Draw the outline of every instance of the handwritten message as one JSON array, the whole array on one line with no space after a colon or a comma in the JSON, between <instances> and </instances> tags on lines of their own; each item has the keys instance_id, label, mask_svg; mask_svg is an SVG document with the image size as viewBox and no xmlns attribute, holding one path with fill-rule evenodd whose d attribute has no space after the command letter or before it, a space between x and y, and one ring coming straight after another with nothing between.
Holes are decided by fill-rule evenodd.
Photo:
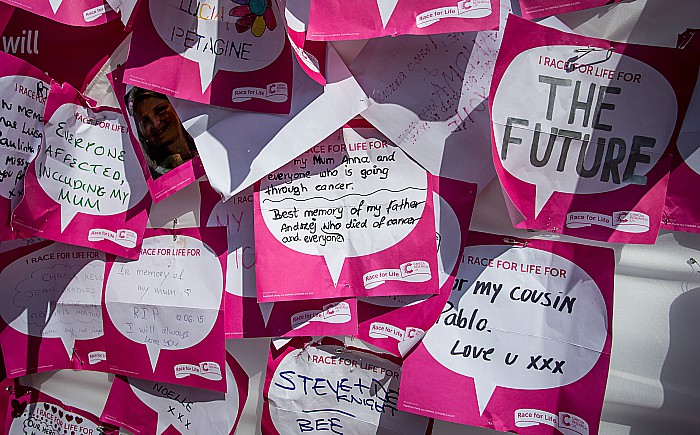
<instances>
[{"instance_id":1,"label":"handwritten message","mask_svg":"<svg viewBox=\"0 0 700 435\"><path fill-rule=\"evenodd\" d=\"M23 196L24 188L24 176L28 166L36 155L43 136L43 114L49 87L46 82L32 77L13 75L0 77L0 87L3 91L0 98L0 196L11 201L11 208L15 207Z\"/></svg>"},{"instance_id":2,"label":"handwritten message","mask_svg":"<svg viewBox=\"0 0 700 435\"><path fill-rule=\"evenodd\" d=\"M214 207L207 222L207 227L218 226L225 226L227 230L228 250L227 261L226 292L239 297L255 297L255 259L253 221L253 190L251 186L227 201L219 201Z\"/></svg>"},{"instance_id":3,"label":"handwritten message","mask_svg":"<svg viewBox=\"0 0 700 435\"><path fill-rule=\"evenodd\" d=\"M389 432L407 434L425 434L428 423L427 418L397 410L398 390L401 370L398 365L370 354L349 350L340 346L320 345L288 353L274 370L267 395L272 423L279 433L301 434L306 432L325 431L336 434L349 433L378 433Z\"/></svg>"},{"instance_id":4,"label":"handwritten message","mask_svg":"<svg viewBox=\"0 0 700 435\"><path fill-rule=\"evenodd\" d=\"M223 288L223 274L220 262L212 250L199 239L189 236L160 235L144 239L139 260L135 261L116 260L110 272L105 287L105 305L112 323L123 336L132 341L146 346L154 373L161 350L180 350L190 348L198 344L210 334L219 315ZM193 374L214 380L221 379L221 372L215 361L209 366L199 368L183 367L181 374L175 366L177 378Z\"/></svg>"},{"instance_id":5,"label":"handwritten message","mask_svg":"<svg viewBox=\"0 0 700 435\"><path fill-rule=\"evenodd\" d=\"M500 42L499 34L496 30L466 33L453 33L407 38L383 38L369 41L350 67L356 78L373 103L362 115L433 174L485 185L494 175L487 145L490 141L490 121L488 106L489 87Z\"/></svg>"},{"instance_id":6,"label":"handwritten message","mask_svg":"<svg viewBox=\"0 0 700 435\"><path fill-rule=\"evenodd\" d=\"M255 253L253 223L254 217L253 190L252 186L223 202L220 195L209 189L202 189L202 204L206 202L208 198L216 198L216 202L207 221L206 227L219 226L225 226L227 230L227 238L228 246L225 295L225 329L227 338L239 338L247 334L258 335L251 332L256 329L251 317L256 317L259 310L266 328L275 302L263 303L257 303L255 263ZM244 314L249 308L256 312L254 316L249 316Z\"/></svg>"},{"instance_id":7,"label":"handwritten message","mask_svg":"<svg viewBox=\"0 0 700 435\"><path fill-rule=\"evenodd\" d=\"M61 205L61 229L62 233L77 213L93 215L113 215L122 213L141 200L146 192L145 182L128 182L133 179L142 180L137 160L130 143L124 117L116 112L108 111L96 113L85 107L70 103L61 106L52 114L46 125L46 145L40 152L36 162L36 175L41 188L57 203Z\"/></svg>"},{"instance_id":8,"label":"handwritten message","mask_svg":"<svg viewBox=\"0 0 700 435\"><path fill-rule=\"evenodd\" d=\"M157 413L156 435L162 434L169 426L173 426L182 434L193 434L216 433L227 435L231 433L238 418L239 404L239 390L234 376L228 363L225 368L227 393L213 391L192 387L160 383L134 378L129 378L129 384L133 392L144 404ZM129 408L123 417L128 419Z\"/></svg>"},{"instance_id":9,"label":"handwritten message","mask_svg":"<svg viewBox=\"0 0 700 435\"><path fill-rule=\"evenodd\" d=\"M0 282L3 282L2 292L6 302L0 308L0 315L5 323L18 332L31 336L61 339L69 359L73 357L75 341L93 339L103 335L103 327L101 305L102 285L105 267L104 252L57 243L53 243L14 260L0 272Z\"/></svg>"},{"instance_id":10,"label":"handwritten message","mask_svg":"<svg viewBox=\"0 0 700 435\"><path fill-rule=\"evenodd\" d=\"M280 15L276 2L258 1L236 3L231 1L215 0L202 1L188 0L149 0L150 15L153 24L160 38L175 52L199 65L202 94L205 92L219 70L239 72L247 72L261 69L271 64L280 55L285 44L286 36L283 26L277 26Z\"/></svg>"},{"instance_id":11,"label":"handwritten message","mask_svg":"<svg viewBox=\"0 0 700 435\"><path fill-rule=\"evenodd\" d=\"M265 224L275 238L287 247L299 253L323 256L334 283L337 284L346 257L357 257L376 253L395 245L408 236L422 218L429 193L426 172L412 161L397 147L391 144L381 135L362 135L354 130L344 129L344 142L334 135L318 144L285 166L263 178L259 188L260 211ZM365 287L370 288L392 279L417 282L430 280L430 271L427 263L418 261L415 268L428 267L427 275L409 273L402 275L397 266L397 270L378 270L365 278ZM416 252L415 260L422 260L423 256Z\"/></svg>"},{"instance_id":12,"label":"handwritten message","mask_svg":"<svg viewBox=\"0 0 700 435\"><path fill-rule=\"evenodd\" d=\"M473 378L480 414L484 411L496 387L530 390L545 389L571 384L587 374L598 361L608 336L608 319L606 305L598 285L581 267L563 257L540 249L508 245L478 245L465 248L464 255L449 299L437 322L424 337L423 344L430 355L443 366L456 373Z\"/></svg>"}]
</instances>

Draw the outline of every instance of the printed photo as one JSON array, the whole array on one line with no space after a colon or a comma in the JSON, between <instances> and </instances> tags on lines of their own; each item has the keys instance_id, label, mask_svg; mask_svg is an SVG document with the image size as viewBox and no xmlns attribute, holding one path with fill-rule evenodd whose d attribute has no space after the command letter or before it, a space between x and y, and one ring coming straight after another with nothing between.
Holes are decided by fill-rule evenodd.
<instances>
[{"instance_id":1,"label":"printed photo","mask_svg":"<svg viewBox=\"0 0 700 435\"><path fill-rule=\"evenodd\" d=\"M166 95L150 90L134 87L125 97L127 108L134 121L137 136L150 170L151 176L154 180L198 155L193 139L183 126L175 110Z\"/></svg>"}]
</instances>

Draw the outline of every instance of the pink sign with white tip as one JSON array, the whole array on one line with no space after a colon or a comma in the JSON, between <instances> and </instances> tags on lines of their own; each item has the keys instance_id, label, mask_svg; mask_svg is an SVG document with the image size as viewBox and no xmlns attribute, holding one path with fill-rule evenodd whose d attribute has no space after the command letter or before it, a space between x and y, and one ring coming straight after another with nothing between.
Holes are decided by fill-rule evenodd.
<instances>
[{"instance_id":1,"label":"pink sign with white tip","mask_svg":"<svg viewBox=\"0 0 700 435\"><path fill-rule=\"evenodd\" d=\"M179 434L211 434L232 435L235 431L247 398L249 378L245 372L231 355L226 354L226 392L219 392L172 384L168 384L135 378L115 377L100 420L127 429L135 434L144 435Z\"/></svg>"},{"instance_id":2,"label":"pink sign with white tip","mask_svg":"<svg viewBox=\"0 0 700 435\"><path fill-rule=\"evenodd\" d=\"M0 52L0 164L0 236L0 240L9 240L16 237L10 226L11 213L23 196L24 188L24 177L30 162L36 157L44 133L43 114L49 87L49 78L42 72L19 58Z\"/></svg>"},{"instance_id":3,"label":"pink sign with white tip","mask_svg":"<svg viewBox=\"0 0 700 435\"><path fill-rule=\"evenodd\" d=\"M262 435L295 435L318 431L339 434L389 434L422 435L430 433L430 418L402 411L397 408L397 401L403 379L399 360L393 357L345 347L339 340L327 338L312 343L308 339L296 338L278 350L271 345L263 393Z\"/></svg>"},{"instance_id":4,"label":"pink sign with white tip","mask_svg":"<svg viewBox=\"0 0 700 435\"><path fill-rule=\"evenodd\" d=\"M284 6L284 16L287 29L287 35L299 65L311 78L322 86L326 85L325 71L326 69L326 42L312 41L307 40L307 31L309 15L309 1L285 0L279 3Z\"/></svg>"},{"instance_id":5,"label":"pink sign with white tip","mask_svg":"<svg viewBox=\"0 0 700 435\"><path fill-rule=\"evenodd\" d=\"M22 237L37 236L57 241L98 249L127 258L138 258L140 245L146 225L150 200L140 166L130 140L125 118L115 109L96 106L68 84L60 85L54 82L49 93L44 114L44 138L36 159L30 164L25 177L25 197L12 214L12 225Z\"/></svg>"},{"instance_id":6,"label":"pink sign with white tip","mask_svg":"<svg viewBox=\"0 0 700 435\"><path fill-rule=\"evenodd\" d=\"M520 0L521 16L527 19L534 19L541 18L557 14L567 13L587 9L612 5L624 0L580 0L565 2L557 0Z\"/></svg>"},{"instance_id":7,"label":"pink sign with white tip","mask_svg":"<svg viewBox=\"0 0 700 435\"><path fill-rule=\"evenodd\" d=\"M308 33L311 40L336 40L363 39L408 34L421 35L494 29L498 27L499 5L498 0L431 0L418 2L405 0L359 0L349 3L339 0L311 0Z\"/></svg>"},{"instance_id":8,"label":"pink sign with white tip","mask_svg":"<svg viewBox=\"0 0 700 435\"><path fill-rule=\"evenodd\" d=\"M140 5L135 17L133 41L125 68L124 79L126 83L172 96L197 102L232 108L262 112L288 114L291 106L292 78L292 59L290 46L277 2L272 0L212 0L205 2L190 0L145 0Z\"/></svg>"},{"instance_id":9,"label":"pink sign with white tip","mask_svg":"<svg viewBox=\"0 0 700 435\"><path fill-rule=\"evenodd\" d=\"M437 254L433 208L432 179L426 171L373 128L349 127L340 130L257 183L255 187L255 235L258 302L362 296L421 295L438 293Z\"/></svg>"},{"instance_id":10,"label":"pink sign with white tip","mask_svg":"<svg viewBox=\"0 0 700 435\"><path fill-rule=\"evenodd\" d=\"M700 79L696 84L691 102L677 141L673 167L670 175L668 189L662 217L662 228L670 230L700 233L700 206L698 208L696 184L700 179ZM679 48L689 52L700 53L700 37L697 29L690 29L679 36Z\"/></svg>"},{"instance_id":11,"label":"pink sign with white tip","mask_svg":"<svg viewBox=\"0 0 700 435\"><path fill-rule=\"evenodd\" d=\"M36 14L28 10L9 5L36 3L49 7L49 0L13 1L0 2L0 50L18 57L45 72L53 79L60 82L67 82L79 90L84 91L117 48L124 40L128 33L123 31L123 25L117 20L102 21L98 18L93 21L76 25ZM98 4L97 0L81 1L64 0L61 4L56 17L73 7L80 9L85 3ZM59 55L66 52L66 46L80 55L68 58ZM117 18L113 12L106 15ZM82 21L82 16L75 17Z\"/></svg>"},{"instance_id":12,"label":"pink sign with white tip","mask_svg":"<svg viewBox=\"0 0 700 435\"><path fill-rule=\"evenodd\" d=\"M357 301L353 298L318 299L308 300L258 303L256 289L256 274L253 223L254 212L253 201L253 189L249 188L225 201L205 182L201 182L202 209L201 216L208 226L225 226L228 234L228 245L226 291L224 295L226 338L280 337L334 335L353 335L357 333Z\"/></svg>"},{"instance_id":13,"label":"pink sign with white tip","mask_svg":"<svg viewBox=\"0 0 700 435\"><path fill-rule=\"evenodd\" d=\"M94 26L103 24L118 17L117 15L105 0L0 0L5 3L24 9L34 14L42 16L61 23L73 26Z\"/></svg>"},{"instance_id":14,"label":"pink sign with white tip","mask_svg":"<svg viewBox=\"0 0 700 435\"><path fill-rule=\"evenodd\" d=\"M510 15L507 22L491 85L492 150L495 167L506 197L511 204L511 219L517 228L551 231L596 240L621 243L654 243L659 229L672 157L671 153L687 109L698 68L698 58L678 49L615 43L559 31Z\"/></svg>"},{"instance_id":15,"label":"pink sign with white tip","mask_svg":"<svg viewBox=\"0 0 700 435\"><path fill-rule=\"evenodd\" d=\"M404 362L399 409L453 422L524 434L561 433L568 435L597 434L600 419L610 359L614 268L614 253L611 249L542 240L523 240L481 233L470 232L451 294L437 322L428 331L420 344ZM425 373L430 373L431 382L425 382Z\"/></svg>"},{"instance_id":16,"label":"pink sign with white tip","mask_svg":"<svg viewBox=\"0 0 700 435\"><path fill-rule=\"evenodd\" d=\"M58 369L107 371L106 354L104 347L101 296L105 265L105 253L95 250L53 242L45 241L4 252L0 264L0 282L4 282L0 292L6 302L0 306L0 315L3 326L0 337L5 365L9 378Z\"/></svg>"},{"instance_id":17,"label":"pink sign with white tip","mask_svg":"<svg viewBox=\"0 0 700 435\"><path fill-rule=\"evenodd\" d=\"M226 392L224 339L223 299L226 258L226 239L224 228L188 228L176 230L147 230L139 259L135 261L119 258L108 260L104 287L103 310L107 351L112 355L109 360L110 371L117 374Z\"/></svg>"}]
</instances>

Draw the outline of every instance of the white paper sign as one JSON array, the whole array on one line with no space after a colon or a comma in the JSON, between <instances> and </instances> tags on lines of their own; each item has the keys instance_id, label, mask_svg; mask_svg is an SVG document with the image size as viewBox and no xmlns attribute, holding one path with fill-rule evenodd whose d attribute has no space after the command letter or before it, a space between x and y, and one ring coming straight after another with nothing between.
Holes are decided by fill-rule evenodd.
<instances>
[{"instance_id":1,"label":"white paper sign","mask_svg":"<svg viewBox=\"0 0 700 435\"><path fill-rule=\"evenodd\" d=\"M52 338L60 338L69 357L72 357L75 340L93 339L103 335L101 303L102 285L105 267L104 252L57 243L52 244L19 258L5 268L0 274L0 281L3 287L4 303L0 305L0 315L9 326L20 333L35 337Z\"/></svg>"},{"instance_id":2,"label":"white paper sign","mask_svg":"<svg viewBox=\"0 0 700 435\"><path fill-rule=\"evenodd\" d=\"M396 406L400 376L400 367L392 362L364 352L346 350L343 346L323 345L309 347L303 351L292 351L283 358L272 377L268 397L270 405L270 416L275 427L282 434L299 434L324 428L332 433L361 434L373 434L392 433L410 435L425 435L429 419L397 410Z\"/></svg>"},{"instance_id":3,"label":"white paper sign","mask_svg":"<svg viewBox=\"0 0 700 435\"><path fill-rule=\"evenodd\" d=\"M174 350L186 349L196 345L209 335L219 315L223 284L223 273L218 259L202 241L193 237L180 235L175 239L170 234L144 238L140 260L115 262L105 284L105 304L112 323L123 336L134 342L145 344L154 372L161 349Z\"/></svg>"},{"instance_id":4,"label":"white paper sign","mask_svg":"<svg viewBox=\"0 0 700 435\"><path fill-rule=\"evenodd\" d=\"M497 386L528 390L545 389L571 384L587 374L597 362L608 337L606 305L599 287L585 270L561 256L537 249L519 248L508 245L478 245L465 248L464 254L466 273L461 268L449 299L438 321L427 333L423 341L425 348L440 364L457 373L474 378L479 409L482 413ZM548 370L532 370L544 364L541 357L528 361L527 355L545 355Z\"/></svg>"},{"instance_id":5,"label":"white paper sign","mask_svg":"<svg viewBox=\"0 0 700 435\"><path fill-rule=\"evenodd\" d=\"M373 129L357 129L343 128L341 141L338 137L329 137L276 172L263 179L260 186L260 208L265 224L275 238L289 248L303 254L323 256L336 286L346 257L361 257L381 252L405 239L416 227L424 211L428 186L425 170L418 166L401 150L391 144ZM363 281L366 289L374 288L390 280L421 282L427 281L432 277L428 263L423 261L413 267L407 263L396 269L379 269L366 272Z\"/></svg>"}]
</instances>

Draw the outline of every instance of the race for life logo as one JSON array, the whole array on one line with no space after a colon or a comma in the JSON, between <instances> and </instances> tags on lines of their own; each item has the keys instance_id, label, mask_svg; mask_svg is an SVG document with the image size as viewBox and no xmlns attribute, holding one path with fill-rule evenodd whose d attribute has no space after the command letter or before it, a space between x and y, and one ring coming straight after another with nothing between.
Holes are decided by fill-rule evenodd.
<instances>
[{"instance_id":1,"label":"race for life logo","mask_svg":"<svg viewBox=\"0 0 700 435\"><path fill-rule=\"evenodd\" d=\"M492 9L490 0L461 0L455 6L451 6L438 8L427 11L420 14L416 17L416 27L423 28L436 23L443 18L460 18L467 19L482 18L488 16L492 13Z\"/></svg>"},{"instance_id":2,"label":"race for life logo","mask_svg":"<svg viewBox=\"0 0 700 435\"><path fill-rule=\"evenodd\" d=\"M558 415L545 411L533 409L519 409L515 411L515 425L518 427L529 427L544 424L552 427L556 429L564 435L589 435L589 425L585 420L573 414L560 411Z\"/></svg>"},{"instance_id":3,"label":"race for life logo","mask_svg":"<svg viewBox=\"0 0 700 435\"><path fill-rule=\"evenodd\" d=\"M106 361L106 352L102 351L95 351L88 353L88 363L92 365L102 361Z\"/></svg>"},{"instance_id":4,"label":"race for life logo","mask_svg":"<svg viewBox=\"0 0 700 435\"><path fill-rule=\"evenodd\" d=\"M370 324L369 336L372 338L392 338L400 342L412 339L420 339L425 335L425 331L419 328L413 327L408 327L404 330L396 326L380 322L374 322Z\"/></svg>"},{"instance_id":5,"label":"race for life logo","mask_svg":"<svg viewBox=\"0 0 700 435\"><path fill-rule=\"evenodd\" d=\"M85 22L90 22L95 20L100 17L104 14L112 10L107 3L99 6L83 11L83 17Z\"/></svg>"},{"instance_id":6,"label":"race for life logo","mask_svg":"<svg viewBox=\"0 0 700 435\"><path fill-rule=\"evenodd\" d=\"M91 229L88 235L88 241L94 242L99 241L108 240L122 246L129 248L133 248L136 246L137 238L137 233L131 230L125 229L120 229L115 232L107 229Z\"/></svg>"},{"instance_id":7,"label":"race for life logo","mask_svg":"<svg viewBox=\"0 0 700 435\"><path fill-rule=\"evenodd\" d=\"M309 324L311 322L318 322L335 324L346 323L351 320L352 316L350 305L346 302L339 302L325 305L322 310L309 310L297 313L291 316L291 329L298 329Z\"/></svg>"},{"instance_id":8,"label":"race for life logo","mask_svg":"<svg viewBox=\"0 0 700 435\"><path fill-rule=\"evenodd\" d=\"M569 228L582 228L594 225L602 226L617 231L629 233L640 233L647 232L650 227L650 217L644 213L633 211L618 211L610 215L588 212L571 212L567 214L566 226Z\"/></svg>"},{"instance_id":9,"label":"race for life logo","mask_svg":"<svg viewBox=\"0 0 700 435\"><path fill-rule=\"evenodd\" d=\"M196 375L210 380L217 381L222 379L221 370L219 364L215 362L202 362L198 365L186 364L177 364L174 368L175 377L179 379L185 377L192 375Z\"/></svg>"},{"instance_id":10,"label":"race for life logo","mask_svg":"<svg viewBox=\"0 0 700 435\"><path fill-rule=\"evenodd\" d=\"M363 277L364 287L367 289L371 289L390 281L415 282L425 282L430 280L432 276L429 263L421 260L414 260L400 265L398 269L385 269L377 270L366 273Z\"/></svg>"},{"instance_id":11,"label":"race for life logo","mask_svg":"<svg viewBox=\"0 0 700 435\"><path fill-rule=\"evenodd\" d=\"M288 97L288 88L286 83L282 82L278 82L267 85L265 89L254 87L241 87L233 89L232 98L232 102L244 102L254 98L279 103L287 101Z\"/></svg>"}]
</instances>

